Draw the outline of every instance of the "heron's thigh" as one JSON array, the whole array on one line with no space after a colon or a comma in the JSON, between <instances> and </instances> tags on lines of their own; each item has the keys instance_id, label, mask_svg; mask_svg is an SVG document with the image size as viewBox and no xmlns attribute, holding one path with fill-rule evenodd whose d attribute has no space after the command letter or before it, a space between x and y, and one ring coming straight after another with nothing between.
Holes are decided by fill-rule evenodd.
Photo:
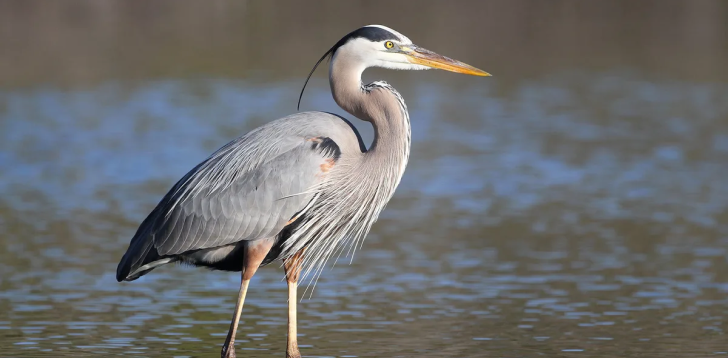
<instances>
[{"instance_id":1,"label":"heron's thigh","mask_svg":"<svg viewBox=\"0 0 728 358\"><path fill-rule=\"evenodd\" d=\"M275 243L277 241L273 238L268 238L266 239L262 239L245 242L244 265L244 269L243 280L249 280L253 276Z\"/></svg>"}]
</instances>

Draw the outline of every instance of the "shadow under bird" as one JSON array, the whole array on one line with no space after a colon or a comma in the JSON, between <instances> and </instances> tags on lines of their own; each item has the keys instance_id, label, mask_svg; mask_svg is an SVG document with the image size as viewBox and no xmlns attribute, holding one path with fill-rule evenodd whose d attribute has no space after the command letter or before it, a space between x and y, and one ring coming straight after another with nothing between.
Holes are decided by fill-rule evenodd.
<instances>
[{"instance_id":1,"label":"shadow under bird","mask_svg":"<svg viewBox=\"0 0 728 358\"><path fill-rule=\"evenodd\" d=\"M242 272L239 296L228 334L222 349L222 358L235 357L234 340L249 282L259 267L276 260L282 260L289 294L287 358L300 357L297 341L296 305L299 276L316 278L330 257L356 248L365 237L399 184L409 157L411 137L410 120L403 98L391 85L381 81L363 84L360 76L369 66L400 70L423 70L435 68L477 76L490 76L486 72L415 45L407 37L385 26L371 25L357 29L342 38L319 59L305 82L325 58L330 58L329 81L333 98L340 107L361 120L371 122L375 133L373 142L367 150L356 128L347 120L337 115L321 112L301 112L270 122L228 143L190 171L174 185L139 227L117 268L117 281L132 281L163 264L179 262L221 270Z\"/></svg>"}]
</instances>

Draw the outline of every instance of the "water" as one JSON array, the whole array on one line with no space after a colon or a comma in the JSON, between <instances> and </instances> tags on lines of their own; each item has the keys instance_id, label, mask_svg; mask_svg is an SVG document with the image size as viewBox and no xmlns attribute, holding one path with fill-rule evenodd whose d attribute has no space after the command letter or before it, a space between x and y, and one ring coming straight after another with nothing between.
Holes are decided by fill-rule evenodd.
<instances>
[{"instance_id":1,"label":"water","mask_svg":"<svg viewBox=\"0 0 728 358\"><path fill-rule=\"evenodd\" d=\"M395 74L379 70L366 77L386 79L399 89L409 106L413 125L412 157L400 188L353 261L342 258L299 303L299 341L304 357L707 357L728 355L724 321L728 314L728 195L728 79L704 80L700 74L679 79L636 66L615 65L604 68L559 69L525 77L498 76L497 68L481 66L497 76L485 79L438 73ZM232 75L156 76L145 74L143 79L104 78L46 83L42 78L0 89L0 290L0 357L164 356L216 356L225 337L237 292L239 275L171 265L160 268L136 282L117 284L114 269L136 227L173 182L219 146L256 126L294 111L302 76L263 80ZM282 270L275 264L260 270L251 284L238 336L238 356L284 357L287 295ZM319 77L307 89L302 108L341 112L331 100L326 81ZM357 123L368 141L372 135L366 124Z\"/></svg>"}]
</instances>

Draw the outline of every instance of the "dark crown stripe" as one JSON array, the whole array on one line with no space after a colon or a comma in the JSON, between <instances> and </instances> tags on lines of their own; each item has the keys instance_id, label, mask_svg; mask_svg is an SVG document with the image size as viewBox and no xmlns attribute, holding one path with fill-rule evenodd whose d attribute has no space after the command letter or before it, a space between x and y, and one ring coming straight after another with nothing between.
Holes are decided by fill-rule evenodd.
<instances>
[{"instance_id":1,"label":"dark crown stripe","mask_svg":"<svg viewBox=\"0 0 728 358\"><path fill-rule=\"evenodd\" d=\"M377 42L381 41L390 40L400 41L399 37L393 33L382 28L378 27L367 26L358 29L351 32L338 41L331 49L331 54L335 53L338 48L344 45L351 40L359 38L364 38L373 42Z\"/></svg>"}]
</instances>

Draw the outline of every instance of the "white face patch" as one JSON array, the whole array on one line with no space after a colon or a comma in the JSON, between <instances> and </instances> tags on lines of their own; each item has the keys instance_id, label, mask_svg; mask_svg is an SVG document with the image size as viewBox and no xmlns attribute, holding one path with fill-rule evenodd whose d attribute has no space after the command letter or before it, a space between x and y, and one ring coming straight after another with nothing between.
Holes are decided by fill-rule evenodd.
<instances>
[{"instance_id":1,"label":"white face patch","mask_svg":"<svg viewBox=\"0 0 728 358\"><path fill-rule=\"evenodd\" d=\"M413 63L408 60L408 56L399 51L390 51L386 44L390 40L398 45L407 46L412 45L412 41L405 36L387 27L380 25L370 25L363 28L377 28L377 31L386 31L389 35L380 37L385 37L380 41L374 41L366 37L355 37L351 38L334 51L330 64L330 71L334 63L341 61L346 61L349 70L360 75L366 68L377 67L398 70L427 70L431 68L429 67Z\"/></svg>"},{"instance_id":2,"label":"white face patch","mask_svg":"<svg viewBox=\"0 0 728 358\"><path fill-rule=\"evenodd\" d=\"M360 73L370 67L377 67L398 70L426 70L430 68L417 64L410 63L404 54L387 51L384 45L386 41L373 42L365 38L357 38L347 42L337 50L332 59L331 64L337 61L338 57L342 55L349 59L355 60L351 63L352 69Z\"/></svg>"}]
</instances>

